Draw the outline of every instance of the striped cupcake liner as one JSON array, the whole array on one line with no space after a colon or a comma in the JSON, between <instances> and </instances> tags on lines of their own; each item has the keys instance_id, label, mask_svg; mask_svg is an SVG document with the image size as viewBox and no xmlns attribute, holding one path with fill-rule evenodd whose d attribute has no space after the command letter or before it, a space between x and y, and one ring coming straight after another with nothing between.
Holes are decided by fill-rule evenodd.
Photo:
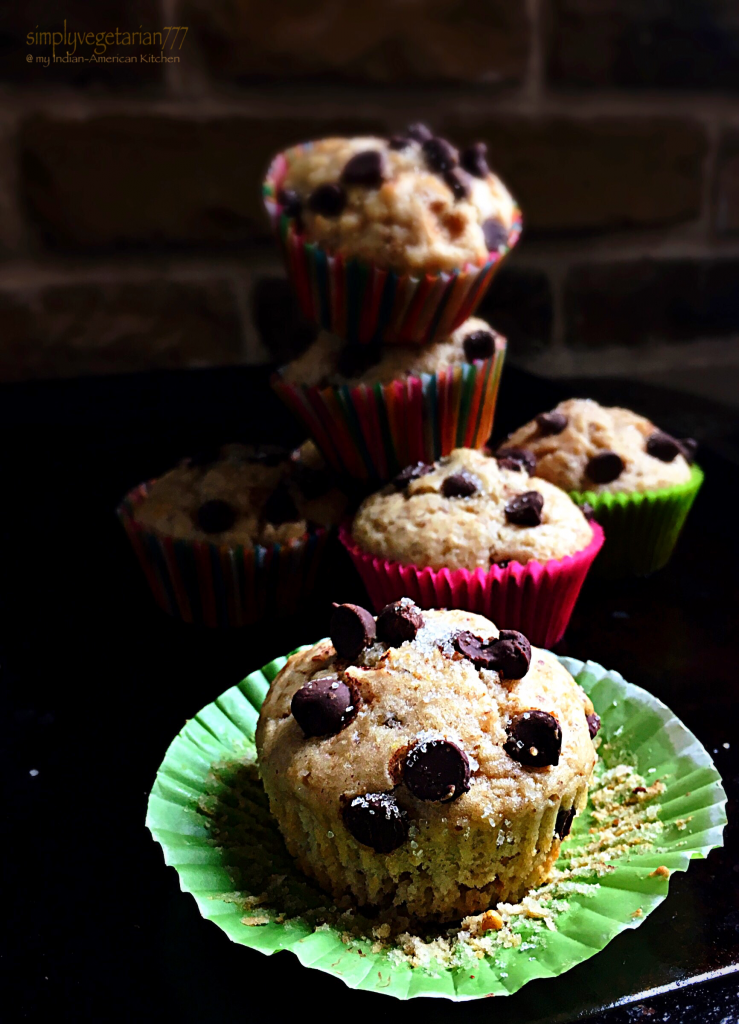
<instances>
[{"instance_id":1,"label":"striped cupcake liner","mask_svg":"<svg viewBox=\"0 0 739 1024\"><path fill-rule=\"evenodd\" d=\"M505 339L497 338L495 354L488 360L446 367L435 374L424 374L384 384L325 387L307 387L288 383L277 373L271 382L274 390L311 433L327 461L338 473L357 479L379 482L390 480L403 468L418 461L431 463L458 447L480 448L491 434L505 351Z\"/></svg>"},{"instance_id":2,"label":"striped cupcake liner","mask_svg":"<svg viewBox=\"0 0 739 1024\"><path fill-rule=\"evenodd\" d=\"M703 471L695 464L691 470L691 477L687 482L660 490L641 492L570 492L570 496L578 505L588 504L593 508L593 518L602 525L606 535L606 542L594 566L594 574L612 579L633 576L645 576L665 566L670 559L687 516L704 479Z\"/></svg>"},{"instance_id":3,"label":"striped cupcake liner","mask_svg":"<svg viewBox=\"0 0 739 1024\"><path fill-rule=\"evenodd\" d=\"M490 619L500 628L520 630L536 646L548 648L558 642L564 634L586 576L603 543L604 535L599 523L591 523L593 537L586 548L571 555L541 563L534 561L523 564L512 560L507 566L493 565L488 570L444 569L438 570L384 559L370 554L359 547L351 536L349 523L341 527L339 536L361 577L376 613L386 605L403 597L409 597L422 608L457 608L479 613Z\"/></svg>"},{"instance_id":4,"label":"striped cupcake liner","mask_svg":"<svg viewBox=\"0 0 739 1024\"><path fill-rule=\"evenodd\" d=\"M473 314L505 257L518 241L522 227L521 213L518 209L505 243L478 266L469 264L452 272L425 274L399 274L358 258L345 259L341 254L333 255L295 231L295 219L286 216L277 198L288 169L288 158L282 152L273 160L263 184L263 199L281 248L289 276L305 317L350 343L363 344L374 342L423 345L447 336ZM298 154L311 144L293 147Z\"/></svg>"},{"instance_id":5,"label":"striped cupcake liner","mask_svg":"<svg viewBox=\"0 0 739 1024\"><path fill-rule=\"evenodd\" d=\"M157 604L166 612L184 622L212 627L238 627L251 624L268 616L288 616L297 612L303 599L314 587L318 568L330 533L322 528L286 544L244 546L221 545L210 542L176 539L144 529L134 518L135 509L147 496L153 481L135 487L127 494L116 511L134 550Z\"/></svg>"}]
</instances>

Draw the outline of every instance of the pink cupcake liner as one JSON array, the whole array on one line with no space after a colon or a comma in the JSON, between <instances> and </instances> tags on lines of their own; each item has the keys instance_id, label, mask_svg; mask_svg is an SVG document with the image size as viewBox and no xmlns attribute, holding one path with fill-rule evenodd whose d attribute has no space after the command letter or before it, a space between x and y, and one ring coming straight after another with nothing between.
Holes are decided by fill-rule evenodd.
<instances>
[{"instance_id":1,"label":"pink cupcake liner","mask_svg":"<svg viewBox=\"0 0 739 1024\"><path fill-rule=\"evenodd\" d=\"M586 576L604 541L604 533L599 524L591 521L592 539L585 549L560 559L523 564L513 561L504 567L496 565L487 570L444 569L436 570L384 559L365 552L352 539L349 522L342 525L339 535L361 577L377 613L388 603L407 596L422 608L458 608L483 614L501 628L520 630L534 644L541 647L550 647L561 639L565 631Z\"/></svg>"},{"instance_id":2,"label":"pink cupcake liner","mask_svg":"<svg viewBox=\"0 0 739 1024\"><path fill-rule=\"evenodd\" d=\"M518 209L505 243L497 250L489 252L486 260L479 265L468 264L454 271L429 274L400 274L359 258L346 259L340 254L333 255L316 243L308 240L296 230L296 219L285 216L277 197L288 170L287 156L282 152L272 161L263 185L263 199L281 248L288 273L303 313L311 321L351 343L364 344L375 342L422 345L447 336L473 314L505 257L518 241L522 227L521 213ZM297 153L311 144L293 147Z\"/></svg>"}]
</instances>

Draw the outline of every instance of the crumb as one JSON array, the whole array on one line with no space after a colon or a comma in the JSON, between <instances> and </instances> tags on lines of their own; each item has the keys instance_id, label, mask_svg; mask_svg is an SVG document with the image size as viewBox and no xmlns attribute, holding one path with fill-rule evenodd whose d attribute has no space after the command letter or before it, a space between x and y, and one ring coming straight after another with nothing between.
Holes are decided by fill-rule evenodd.
<instances>
[{"instance_id":1,"label":"crumb","mask_svg":"<svg viewBox=\"0 0 739 1024\"><path fill-rule=\"evenodd\" d=\"M653 877L670 878L670 872L668 868L663 865L659 865L654 871L650 873L649 877Z\"/></svg>"},{"instance_id":2,"label":"crumb","mask_svg":"<svg viewBox=\"0 0 739 1024\"><path fill-rule=\"evenodd\" d=\"M643 912L642 908L637 908L631 915L632 918L640 918L643 916Z\"/></svg>"},{"instance_id":3,"label":"crumb","mask_svg":"<svg viewBox=\"0 0 739 1024\"><path fill-rule=\"evenodd\" d=\"M256 914L254 915L249 915L241 918L241 923L248 926L260 926L270 923L270 918L265 914Z\"/></svg>"}]
</instances>

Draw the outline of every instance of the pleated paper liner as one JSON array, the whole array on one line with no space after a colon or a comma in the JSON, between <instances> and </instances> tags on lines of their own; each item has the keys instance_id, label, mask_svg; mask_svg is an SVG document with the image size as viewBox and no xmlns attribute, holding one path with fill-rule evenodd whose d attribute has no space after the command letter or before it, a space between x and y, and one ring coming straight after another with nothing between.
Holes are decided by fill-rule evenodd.
<instances>
[{"instance_id":1,"label":"pleated paper liner","mask_svg":"<svg viewBox=\"0 0 739 1024\"><path fill-rule=\"evenodd\" d=\"M556 977L603 949L617 934L639 926L668 893L670 872L687 870L691 859L702 858L722 843L726 798L718 773L705 749L671 710L652 695L594 663L568 658L559 659L589 694L602 721L599 757L611 776L635 774L662 794L644 802L641 826L652 843L626 845L624 852L599 822L598 789L563 844L557 866L564 876L577 879L553 911L554 931L532 918L521 917L514 926L520 945L496 945L480 959L447 966L433 961L426 967L412 967L393 947L373 950L373 938L341 942L345 924L329 923L331 901L296 869L286 851L256 774L254 738L259 709L270 684L287 660L283 656L251 674L188 722L167 751L149 799L147 825L164 851L165 862L178 870L181 888L193 895L203 916L215 922L234 941L267 954L289 949L302 963L338 977L350 987L405 998L427 995L460 1000L513 993L534 978ZM595 843L601 851L602 872L577 874L576 866Z\"/></svg>"},{"instance_id":2,"label":"pleated paper liner","mask_svg":"<svg viewBox=\"0 0 739 1024\"><path fill-rule=\"evenodd\" d=\"M505 339L497 336L495 353L490 359L445 367L434 374L424 374L384 384L325 387L307 387L286 383L277 372L271 381L274 390L295 415L305 424L331 467L344 476L380 483L389 480L405 467L419 461L430 463L459 447L480 448L491 434L505 351Z\"/></svg>"},{"instance_id":3,"label":"pleated paper liner","mask_svg":"<svg viewBox=\"0 0 739 1024\"><path fill-rule=\"evenodd\" d=\"M236 546L171 538L144 529L134 518L134 508L146 497L153 480L135 488L127 494L117 509L117 514L127 534L156 602L165 612L185 622L213 627L238 627L251 624L269 616L288 616L294 614L313 589L329 534L321 528L287 544Z\"/></svg>"},{"instance_id":4,"label":"pleated paper liner","mask_svg":"<svg viewBox=\"0 0 739 1024\"><path fill-rule=\"evenodd\" d=\"M283 152L273 160L263 185L263 199L281 248L288 273L303 313L310 320L351 343L365 344L374 341L403 344L426 344L449 334L473 314L505 257L517 242L521 232L521 215L518 209L505 243L478 266L468 264L452 272L425 274L399 274L358 258L345 259L341 254L333 255L296 231L296 220L284 215L277 197L288 170L287 156ZM291 150L297 154L308 147L308 142Z\"/></svg>"},{"instance_id":5,"label":"pleated paper liner","mask_svg":"<svg viewBox=\"0 0 739 1024\"><path fill-rule=\"evenodd\" d=\"M349 554L367 590L374 609L377 614L386 604L410 596L421 608L458 608L483 614L500 628L521 630L536 646L551 647L563 636L586 576L603 543L603 531L597 523L593 524L593 539L583 550L560 559L522 564L513 560L506 566L494 565L487 569L431 569L384 559L364 551L352 538L349 523L340 527L339 538Z\"/></svg>"},{"instance_id":6,"label":"pleated paper liner","mask_svg":"<svg viewBox=\"0 0 739 1024\"><path fill-rule=\"evenodd\" d=\"M670 558L691 507L704 479L704 474L697 465L692 465L690 479L685 483L654 491L623 493L570 492L571 498L580 505L587 503L592 507L594 516L604 529L606 540L602 550L593 567L594 574L608 578L620 578L634 575L645 576L665 566Z\"/></svg>"}]
</instances>

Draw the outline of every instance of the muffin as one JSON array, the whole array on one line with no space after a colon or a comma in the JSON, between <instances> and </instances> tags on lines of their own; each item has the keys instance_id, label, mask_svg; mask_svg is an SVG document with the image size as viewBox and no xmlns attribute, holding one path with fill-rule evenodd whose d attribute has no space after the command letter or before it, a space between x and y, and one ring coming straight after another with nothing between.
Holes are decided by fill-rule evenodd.
<instances>
[{"instance_id":1,"label":"muffin","mask_svg":"<svg viewBox=\"0 0 739 1024\"><path fill-rule=\"evenodd\" d=\"M313 583L329 530L343 517L348 503L311 441L294 453L272 446L230 444L198 452L153 481L133 489L117 510L160 606L183 620L211 625L242 625L268 614L292 613Z\"/></svg>"},{"instance_id":2,"label":"muffin","mask_svg":"<svg viewBox=\"0 0 739 1024\"><path fill-rule=\"evenodd\" d=\"M288 268L306 317L352 343L375 341L424 344L450 333L474 311L500 261L518 239L521 216L509 192L487 165L485 144L479 143L459 152L449 141L435 136L425 125L416 124L389 140L376 137L331 138L292 147L278 156L270 167L263 191L267 208L282 242Z\"/></svg>"},{"instance_id":3,"label":"muffin","mask_svg":"<svg viewBox=\"0 0 739 1024\"><path fill-rule=\"evenodd\" d=\"M562 637L589 566L602 543L602 531L588 522L580 509L564 492L540 478L531 478L520 463L504 459L499 461L477 450L459 449L432 465L418 464L407 467L393 483L363 501L349 529L343 527L340 536L357 566L376 609L406 594L425 607L458 607L487 614L506 628L521 629L538 644L551 645Z\"/></svg>"},{"instance_id":4,"label":"muffin","mask_svg":"<svg viewBox=\"0 0 739 1024\"><path fill-rule=\"evenodd\" d=\"M598 570L608 575L648 574L667 563L704 475L692 462L697 443L691 439L677 439L658 429L648 418L618 407L606 408L589 399L571 399L540 415L511 435L498 451L513 458L526 453L536 474L569 492L575 501L588 508L605 529L607 539L597 563Z\"/></svg>"},{"instance_id":5,"label":"muffin","mask_svg":"<svg viewBox=\"0 0 739 1024\"><path fill-rule=\"evenodd\" d=\"M351 345L323 330L303 354L278 372L273 379L274 389L311 432L331 466L342 475L385 482L411 462L432 461L459 446L482 446L491 431L507 341L482 320L471 317L452 333L424 346Z\"/></svg>"},{"instance_id":6,"label":"muffin","mask_svg":"<svg viewBox=\"0 0 739 1024\"><path fill-rule=\"evenodd\" d=\"M359 905L391 906L418 919L446 921L481 912L497 902L520 899L528 889L547 880L575 815L584 807L596 756L592 738L600 724L588 698L554 656L531 646L523 634L500 630L484 617L465 611L422 611L408 598L387 606L376 619L357 605L335 606L330 638L292 656L273 682L261 710L256 735L260 774L289 851L303 870L337 898L348 895Z\"/></svg>"}]
</instances>

